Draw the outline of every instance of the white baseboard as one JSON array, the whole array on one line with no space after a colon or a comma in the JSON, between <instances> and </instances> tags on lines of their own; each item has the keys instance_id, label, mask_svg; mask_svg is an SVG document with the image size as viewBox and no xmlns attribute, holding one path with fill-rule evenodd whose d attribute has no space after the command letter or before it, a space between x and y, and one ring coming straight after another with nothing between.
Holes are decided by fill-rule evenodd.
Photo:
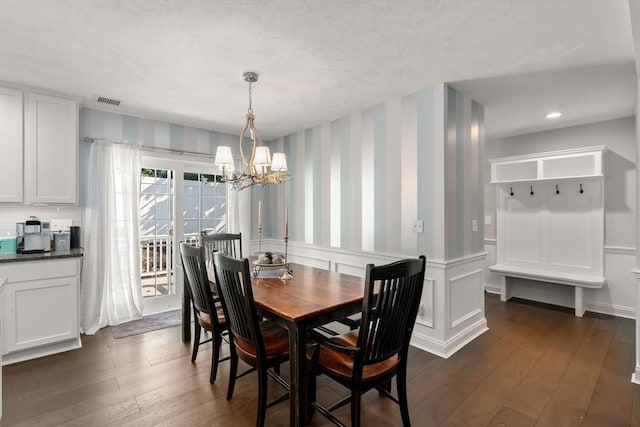
<instances>
[{"instance_id":1,"label":"white baseboard","mask_svg":"<svg viewBox=\"0 0 640 427\"><path fill-rule=\"evenodd\" d=\"M636 364L634 372L632 375L631 380L632 383L639 384L640 386L640 367L636 361Z\"/></svg>"},{"instance_id":2,"label":"white baseboard","mask_svg":"<svg viewBox=\"0 0 640 427\"><path fill-rule=\"evenodd\" d=\"M500 286L497 284L485 283L484 288L487 293L496 294L500 295L501 291Z\"/></svg>"},{"instance_id":3,"label":"white baseboard","mask_svg":"<svg viewBox=\"0 0 640 427\"><path fill-rule=\"evenodd\" d=\"M586 311L602 314L625 318L634 319L636 318L636 311L634 307L606 304L600 302L586 300L584 302ZM489 284L491 283L485 283L485 291L488 293L500 295L500 289L499 285ZM555 302L549 302L547 300L538 302L540 302L553 304ZM538 301L537 299L533 299L534 301ZM573 309L573 306L569 307Z\"/></svg>"},{"instance_id":4,"label":"white baseboard","mask_svg":"<svg viewBox=\"0 0 640 427\"><path fill-rule=\"evenodd\" d=\"M487 326L486 318L482 318L474 324L455 336L446 341L437 340L420 333L414 330L411 342L412 346L446 359L450 357L467 344L483 333L489 330Z\"/></svg>"},{"instance_id":5,"label":"white baseboard","mask_svg":"<svg viewBox=\"0 0 640 427\"><path fill-rule=\"evenodd\" d=\"M585 309L588 311L608 315L625 318L634 319L636 318L636 311L634 307L622 306L619 305L605 304L598 302L585 300Z\"/></svg>"},{"instance_id":6,"label":"white baseboard","mask_svg":"<svg viewBox=\"0 0 640 427\"><path fill-rule=\"evenodd\" d=\"M81 338L79 337L76 339L62 342L26 350L2 355L2 366L46 356L77 349L82 347Z\"/></svg>"}]
</instances>

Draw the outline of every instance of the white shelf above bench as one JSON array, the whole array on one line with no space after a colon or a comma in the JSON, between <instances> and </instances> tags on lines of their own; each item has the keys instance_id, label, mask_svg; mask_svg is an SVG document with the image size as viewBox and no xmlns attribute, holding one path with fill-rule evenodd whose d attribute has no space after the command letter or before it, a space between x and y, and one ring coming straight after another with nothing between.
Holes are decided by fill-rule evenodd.
<instances>
[{"instance_id":1,"label":"white shelf above bench","mask_svg":"<svg viewBox=\"0 0 640 427\"><path fill-rule=\"evenodd\" d=\"M499 158L490 160L491 170L491 183L499 184L506 183L568 179L603 178L603 154L606 150L606 146L591 147L534 154Z\"/></svg>"}]
</instances>

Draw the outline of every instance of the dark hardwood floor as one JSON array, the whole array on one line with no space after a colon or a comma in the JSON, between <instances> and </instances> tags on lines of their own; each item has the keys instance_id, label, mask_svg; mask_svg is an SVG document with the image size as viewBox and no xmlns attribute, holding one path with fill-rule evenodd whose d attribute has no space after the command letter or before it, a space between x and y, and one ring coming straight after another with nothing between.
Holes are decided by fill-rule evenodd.
<instances>
[{"instance_id":1,"label":"dark hardwood floor","mask_svg":"<svg viewBox=\"0 0 640 427\"><path fill-rule=\"evenodd\" d=\"M515 300L502 304L496 295L486 295L486 312L490 330L446 360L414 349L410 352L408 379L411 418L414 426L640 426L640 387L629 382L635 361L634 321L589 313L583 318L574 317L572 311ZM29 425L69 425L88 426L111 425L151 426L170 425L193 426L252 426L255 421L257 392L255 374L239 379L231 402L225 399L229 367L227 362L221 363L216 384L209 385L210 345L203 346L195 364L190 363L190 345L181 343L179 327L175 327L121 339L113 339L109 327L94 336L84 336L83 349L3 367L3 417L0 426ZM400 424L400 414L395 404L380 397L376 391L364 395L363 426L391 426ZM321 378L318 383L320 400L326 403L347 394L339 385ZM267 411L267 426L288 426L288 401ZM283 392L274 381L269 386L270 400ZM338 417L349 422L349 406L337 410ZM330 425L317 413L312 422L313 426Z\"/></svg>"}]
</instances>

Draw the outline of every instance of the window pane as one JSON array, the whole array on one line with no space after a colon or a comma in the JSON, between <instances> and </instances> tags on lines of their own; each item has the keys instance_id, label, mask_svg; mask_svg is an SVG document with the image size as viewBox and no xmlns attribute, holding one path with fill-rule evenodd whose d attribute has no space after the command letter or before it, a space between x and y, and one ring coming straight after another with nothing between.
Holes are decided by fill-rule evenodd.
<instances>
[{"instance_id":1,"label":"window pane","mask_svg":"<svg viewBox=\"0 0 640 427\"><path fill-rule=\"evenodd\" d=\"M185 220L184 223L184 232L185 236L189 235L194 234L198 235L200 231L199 222L198 220Z\"/></svg>"},{"instance_id":2,"label":"window pane","mask_svg":"<svg viewBox=\"0 0 640 427\"><path fill-rule=\"evenodd\" d=\"M156 218L160 220L167 220L171 218L170 211L170 197L167 195L162 195L155 198L156 214Z\"/></svg>"},{"instance_id":3,"label":"window pane","mask_svg":"<svg viewBox=\"0 0 640 427\"><path fill-rule=\"evenodd\" d=\"M152 219L155 215L154 202L155 198L150 195L141 195L140 200L140 219Z\"/></svg>"},{"instance_id":4,"label":"window pane","mask_svg":"<svg viewBox=\"0 0 640 427\"><path fill-rule=\"evenodd\" d=\"M202 192L203 196L208 197L212 197L216 195L216 189L218 185L219 184L213 183L202 183Z\"/></svg>"},{"instance_id":5,"label":"window pane","mask_svg":"<svg viewBox=\"0 0 640 427\"><path fill-rule=\"evenodd\" d=\"M186 181L188 180L191 181L199 181L199 174L195 173L187 172L185 172L183 177L185 182Z\"/></svg>"},{"instance_id":6,"label":"window pane","mask_svg":"<svg viewBox=\"0 0 640 427\"><path fill-rule=\"evenodd\" d=\"M226 211L227 193L226 184L219 182L219 177L211 174L200 174L185 172L184 177L184 205L185 235L192 233L198 233L205 228L211 228L220 232L225 230L226 221L225 219Z\"/></svg>"},{"instance_id":7,"label":"window pane","mask_svg":"<svg viewBox=\"0 0 640 427\"><path fill-rule=\"evenodd\" d=\"M222 198L226 200L227 198L227 188L226 184L217 184L215 188L215 193L216 197Z\"/></svg>"},{"instance_id":8,"label":"window pane","mask_svg":"<svg viewBox=\"0 0 640 427\"><path fill-rule=\"evenodd\" d=\"M141 217L140 222L140 236L143 237L149 236L153 236L155 231L155 221L152 219L142 219Z\"/></svg>"},{"instance_id":9,"label":"window pane","mask_svg":"<svg viewBox=\"0 0 640 427\"><path fill-rule=\"evenodd\" d=\"M202 220L202 227L205 228L209 228L214 229L218 232L223 232L225 229L226 224L224 219L204 219L206 220Z\"/></svg>"},{"instance_id":10,"label":"window pane","mask_svg":"<svg viewBox=\"0 0 640 427\"><path fill-rule=\"evenodd\" d=\"M155 192L154 189L154 185L156 181L156 179L152 177L142 177L141 180L141 194L152 194Z\"/></svg>"},{"instance_id":11,"label":"window pane","mask_svg":"<svg viewBox=\"0 0 640 427\"><path fill-rule=\"evenodd\" d=\"M208 197L203 197L202 200L202 217L205 218L210 217L214 217L214 209L218 201L216 198Z\"/></svg>"},{"instance_id":12,"label":"window pane","mask_svg":"<svg viewBox=\"0 0 640 427\"><path fill-rule=\"evenodd\" d=\"M156 221L156 235L159 236L168 236L170 231L170 222L166 220L160 220Z\"/></svg>"},{"instance_id":13,"label":"window pane","mask_svg":"<svg viewBox=\"0 0 640 427\"><path fill-rule=\"evenodd\" d=\"M186 196L185 194L184 201L184 219L199 219L199 200L197 196Z\"/></svg>"}]
</instances>

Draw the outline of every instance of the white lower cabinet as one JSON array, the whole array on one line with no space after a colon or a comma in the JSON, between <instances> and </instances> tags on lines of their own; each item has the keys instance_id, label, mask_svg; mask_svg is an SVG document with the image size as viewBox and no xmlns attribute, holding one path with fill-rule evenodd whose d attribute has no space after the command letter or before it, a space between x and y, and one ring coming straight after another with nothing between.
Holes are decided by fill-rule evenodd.
<instances>
[{"instance_id":1,"label":"white lower cabinet","mask_svg":"<svg viewBox=\"0 0 640 427\"><path fill-rule=\"evenodd\" d=\"M2 399L2 369L0 365L0 420L2 416L2 406L3 408ZM1 296L5 286L6 282L6 278L2 277L0 277L0 296ZM0 329L1 331L2 321L1 323L2 313L2 308L0 304ZM2 359L1 355L2 351L2 344L0 339L0 362Z\"/></svg>"},{"instance_id":2,"label":"white lower cabinet","mask_svg":"<svg viewBox=\"0 0 640 427\"><path fill-rule=\"evenodd\" d=\"M37 261L13 262L0 265L0 276L6 276L8 281L2 294L2 363L7 364L43 356L80 347L78 313L79 273L80 257Z\"/></svg>"}]
</instances>

